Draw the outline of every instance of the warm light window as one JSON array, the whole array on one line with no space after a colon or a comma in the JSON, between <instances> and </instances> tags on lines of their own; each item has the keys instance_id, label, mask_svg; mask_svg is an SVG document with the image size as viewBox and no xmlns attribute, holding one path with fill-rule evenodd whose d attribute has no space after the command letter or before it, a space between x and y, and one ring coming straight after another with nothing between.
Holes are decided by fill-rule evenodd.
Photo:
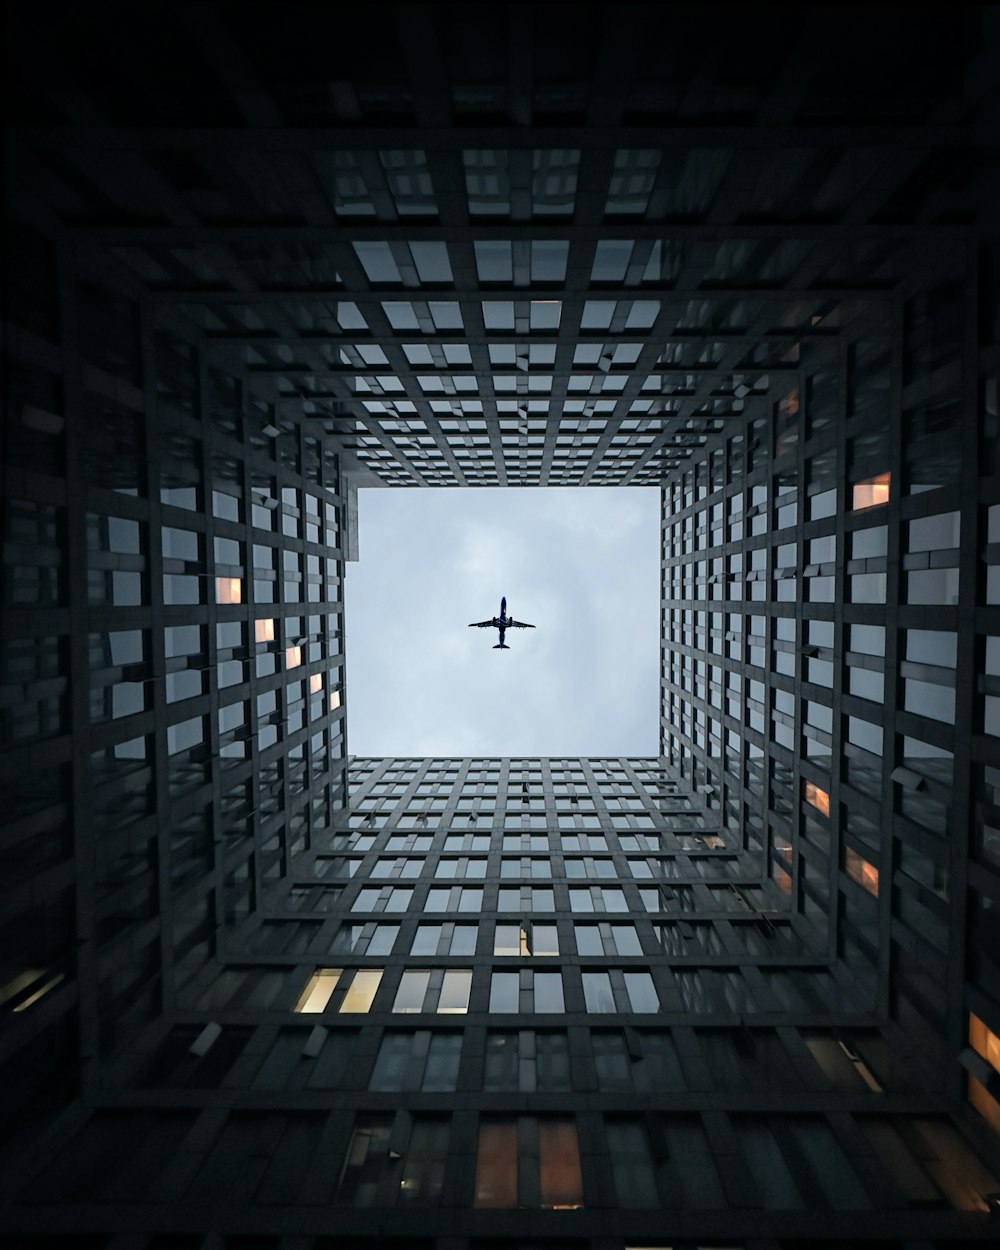
<instances>
[{"instance_id":1,"label":"warm light window","mask_svg":"<svg viewBox=\"0 0 1000 1250\"><path fill-rule=\"evenodd\" d=\"M330 691L329 704L329 710L332 711L337 710L341 704L340 692L337 690Z\"/></svg>"},{"instance_id":2,"label":"warm light window","mask_svg":"<svg viewBox=\"0 0 1000 1250\"><path fill-rule=\"evenodd\" d=\"M339 1009L341 1013L365 1013L369 1011L383 974L381 969L357 971Z\"/></svg>"},{"instance_id":3,"label":"warm light window","mask_svg":"<svg viewBox=\"0 0 1000 1250\"><path fill-rule=\"evenodd\" d=\"M789 873L777 864L772 864L773 877L777 886L783 893L790 894L792 890L792 879Z\"/></svg>"},{"instance_id":4,"label":"warm light window","mask_svg":"<svg viewBox=\"0 0 1000 1250\"><path fill-rule=\"evenodd\" d=\"M238 604L242 602L242 579L233 577L218 577L216 581L216 595L218 604Z\"/></svg>"},{"instance_id":5,"label":"warm light window","mask_svg":"<svg viewBox=\"0 0 1000 1250\"><path fill-rule=\"evenodd\" d=\"M979 1018L975 1014L969 1013L969 1041L972 1048L983 1058L987 1060L996 1071L1000 1074L1000 1037L995 1033Z\"/></svg>"},{"instance_id":6,"label":"warm light window","mask_svg":"<svg viewBox=\"0 0 1000 1250\"><path fill-rule=\"evenodd\" d=\"M474 1206L478 1208L512 1208L536 1203L543 1208L558 1210L576 1209L582 1206L582 1181L576 1127L571 1119L540 1119L536 1121L523 1116L522 1120L485 1121L480 1124L477 1155ZM533 1131L537 1131L537 1154L534 1148Z\"/></svg>"},{"instance_id":7,"label":"warm light window","mask_svg":"<svg viewBox=\"0 0 1000 1250\"><path fill-rule=\"evenodd\" d=\"M517 1124L515 1120L496 1123L484 1123L480 1125L476 1169L474 1206L478 1208L514 1208L518 1206L517 1181L518 1149L517 1144Z\"/></svg>"},{"instance_id":8,"label":"warm light window","mask_svg":"<svg viewBox=\"0 0 1000 1250\"><path fill-rule=\"evenodd\" d=\"M310 677L309 682L310 693L314 694L319 693L322 689L323 679L321 674L315 674Z\"/></svg>"},{"instance_id":9,"label":"warm light window","mask_svg":"<svg viewBox=\"0 0 1000 1250\"><path fill-rule=\"evenodd\" d=\"M579 1152L575 1126L571 1121L559 1120L540 1120L539 1127L540 1182L541 1207L552 1209L575 1209L582 1206L582 1181Z\"/></svg>"},{"instance_id":10,"label":"warm light window","mask_svg":"<svg viewBox=\"0 0 1000 1250\"><path fill-rule=\"evenodd\" d=\"M844 848L844 869L848 876L874 896L878 898L879 886L879 876L878 869L850 848Z\"/></svg>"},{"instance_id":11,"label":"warm light window","mask_svg":"<svg viewBox=\"0 0 1000 1250\"><path fill-rule=\"evenodd\" d=\"M830 813L830 798L828 793L809 781L804 781L804 796L806 801L827 817Z\"/></svg>"},{"instance_id":12,"label":"warm light window","mask_svg":"<svg viewBox=\"0 0 1000 1250\"><path fill-rule=\"evenodd\" d=\"M293 645L286 648L285 652L286 664L286 668L295 668L302 664L302 650L300 645Z\"/></svg>"},{"instance_id":13,"label":"warm light window","mask_svg":"<svg viewBox=\"0 0 1000 1250\"><path fill-rule=\"evenodd\" d=\"M311 976L293 1010L298 1013L320 1013L324 1011L336 987L343 969L320 969Z\"/></svg>"},{"instance_id":14,"label":"warm light window","mask_svg":"<svg viewBox=\"0 0 1000 1250\"><path fill-rule=\"evenodd\" d=\"M275 636L275 623L273 618L256 619L255 626L255 638L257 643L265 643L273 641Z\"/></svg>"},{"instance_id":15,"label":"warm light window","mask_svg":"<svg viewBox=\"0 0 1000 1250\"><path fill-rule=\"evenodd\" d=\"M45 975L45 970L35 968L19 974L4 986L0 987L0 1004L6 1003L21 994L33 984L37 985L33 992L12 1008L15 1013L20 1013L31 1007L65 979L65 973L57 973L45 980L41 980Z\"/></svg>"},{"instance_id":16,"label":"warm light window","mask_svg":"<svg viewBox=\"0 0 1000 1250\"><path fill-rule=\"evenodd\" d=\"M852 509L856 511L887 504L890 497L890 482L891 474L887 473L853 484Z\"/></svg>"}]
</instances>

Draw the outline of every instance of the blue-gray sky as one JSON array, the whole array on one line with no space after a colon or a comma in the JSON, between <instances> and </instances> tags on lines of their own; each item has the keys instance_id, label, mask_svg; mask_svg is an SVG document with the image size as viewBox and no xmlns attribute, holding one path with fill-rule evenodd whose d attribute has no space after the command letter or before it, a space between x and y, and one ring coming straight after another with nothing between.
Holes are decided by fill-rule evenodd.
<instances>
[{"instance_id":1,"label":"blue-gray sky","mask_svg":"<svg viewBox=\"0 0 1000 1250\"><path fill-rule=\"evenodd\" d=\"M359 490L359 561L346 566L346 612L348 747L353 755L654 755L658 753L658 490L653 488L389 489ZM535 630L508 630L509 651L495 651L496 630L468 629L468 623L497 616L502 594L508 598L508 613L537 625Z\"/></svg>"}]
</instances>

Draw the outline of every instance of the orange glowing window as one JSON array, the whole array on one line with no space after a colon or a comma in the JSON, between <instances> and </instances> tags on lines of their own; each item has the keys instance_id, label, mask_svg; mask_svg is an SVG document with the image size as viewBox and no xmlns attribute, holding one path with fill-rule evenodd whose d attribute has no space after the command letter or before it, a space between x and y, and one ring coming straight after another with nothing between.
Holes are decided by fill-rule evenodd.
<instances>
[{"instance_id":1,"label":"orange glowing window","mask_svg":"<svg viewBox=\"0 0 1000 1250\"><path fill-rule=\"evenodd\" d=\"M311 694L319 693L322 689L323 679L321 674L315 674L310 677L309 686Z\"/></svg>"},{"instance_id":2,"label":"orange glowing window","mask_svg":"<svg viewBox=\"0 0 1000 1250\"><path fill-rule=\"evenodd\" d=\"M969 1018L969 1038L970 1046L998 1072L1000 1072L1000 1037L995 1033L979 1018L971 1012Z\"/></svg>"},{"instance_id":3,"label":"orange glowing window","mask_svg":"<svg viewBox=\"0 0 1000 1250\"><path fill-rule=\"evenodd\" d=\"M330 691L329 704L329 710L332 711L337 710L341 704L340 693L338 690Z\"/></svg>"},{"instance_id":4,"label":"orange glowing window","mask_svg":"<svg viewBox=\"0 0 1000 1250\"><path fill-rule=\"evenodd\" d=\"M780 413L785 416L794 416L798 414L800 405L799 391L796 387L785 395L780 402L779 407Z\"/></svg>"},{"instance_id":5,"label":"orange glowing window","mask_svg":"<svg viewBox=\"0 0 1000 1250\"><path fill-rule=\"evenodd\" d=\"M500 1122L485 1122L480 1124L476 1169L474 1206L478 1208L515 1208L518 1203L518 1150L516 1121L509 1120Z\"/></svg>"},{"instance_id":6,"label":"orange glowing window","mask_svg":"<svg viewBox=\"0 0 1000 1250\"><path fill-rule=\"evenodd\" d=\"M237 604L242 602L242 579L232 577L217 577L216 582L216 595L218 604Z\"/></svg>"},{"instance_id":7,"label":"orange glowing window","mask_svg":"<svg viewBox=\"0 0 1000 1250\"><path fill-rule=\"evenodd\" d=\"M557 1210L577 1209L582 1206L582 1182L579 1150L575 1125L569 1120L543 1120L539 1123L540 1186L542 1207Z\"/></svg>"},{"instance_id":8,"label":"orange glowing window","mask_svg":"<svg viewBox=\"0 0 1000 1250\"><path fill-rule=\"evenodd\" d=\"M789 873L779 865L772 863L772 874L776 884L783 893L790 894L792 890L792 879Z\"/></svg>"},{"instance_id":9,"label":"orange glowing window","mask_svg":"<svg viewBox=\"0 0 1000 1250\"><path fill-rule=\"evenodd\" d=\"M830 816L830 801L829 794L811 782L804 781L804 796L807 802L813 806L825 816Z\"/></svg>"},{"instance_id":10,"label":"orange glowing window","mask_svg":"<svg viewBox=\"0 0 1000 1250\"><path fill-rule=\"evenodd\" d=\"M890 497L890 484L891 474L887 473L853 484L852 510L856 511L887 504Z\"/></svg>"},{"instance_id":11,"label":"orange glowing window","mask_svg":"<svg viewBox=\"0 0 1000 1250\"><path fill-rule=\"evenodd\" d=\"M289 669L297 667L302 664L302 648L298 645L293 645L286 648L285 652L286 666Z\"/></svg>"},{"instance_id":12,"label":"orange glowing window","mask_svg":"<svg viewBox=\"0 0 1000 1250\"><path fill-rule=\"evenodd\" d=\"M844 858L843 867L848 876L874 896L878 898L879 886L879 874L878 869L850 848L844 848Z\"/></svg>"},{"instance_id":13,"label":"orange glowing window","mask_svg":"<svg viewBox=\"0 0 1000 1250\"><path fill-rule=\"evenodd\" d=\"M275 636L275 623L273 618L264 618L256 620L255 625L255 638L257 643L264 643L273 641Z\"/></svg>"}]
</instances>

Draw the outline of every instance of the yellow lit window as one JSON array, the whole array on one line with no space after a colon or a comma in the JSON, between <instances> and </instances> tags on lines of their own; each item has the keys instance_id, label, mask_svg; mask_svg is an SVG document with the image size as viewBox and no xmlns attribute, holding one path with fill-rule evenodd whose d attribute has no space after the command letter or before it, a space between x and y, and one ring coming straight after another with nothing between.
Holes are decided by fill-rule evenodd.
<instances>
[{"instance_id":1,"label":"yellow lit window","mask_svg":"<svg viewBox=\"0 0 1000 1250\"><path fill-rule=\"evenodd\" d=\"M13 1000L30 987L35 986L34 991L12 1008L15 1013L20 1013L31 1007L65 979L64 973L57 973L46 978L47 969L33 968L18 974L5 985L0 986L0 1004Z\"/></svg>"},{"instance_id":2,"label":"yellow lit window","mask_svg":"<svg viewBox=\"0 0 1000 1250\"><path fill-rule=\"evenodd\" d=\"M324 1011L336 987L343 969L318 969L309 979L294 1008L295 1013L320 1013Z\"/></svg>"},{"instance_id":3,"label":"yellow lit window","mask_svg":"<svg viewBox=\"0 0 1000 1250\"><path fill-rule=\"evenodd\" d=\"M1000 1037L995 1033L979 1018L975 1014L969 1013L969 1038L970 1046L998 1072L1000 1072Z\"/></svg>"},{"instance_id":4,"label":"yellow lit window","mask_svg":"<svg viewBox=\"0 0 1000 1250\"><path fill-rule=\"evenodd\" d=\"M285 652L286 666L289 669L297 667L302 664L302 650L300 645L293 645L286 648Z\"/></svg>"},{"instance_id":5,"label":"yellow lit window","mask_svg":"<svg viewBox=\"0 0 1000 1250\"><path fill-rule=\"evenodd\" d=\"M315 674L310 677L309 683L310 693L314 694L319 693L322 689L323 679L321 674Z\"/></svg>"},{"instance_id":6,"label":"yellow lit window","mask_svg":"<svg viewBox=\"0 0 1000 1250\"><path fill-rule=\"evenodd\" d=\"M275 623L273 618L264 618L256 620L255 625L255 638L257 643L265 643L273 641L275 636Z\"/></svg>"},{"instance_id":7,"label":"yellow lit window","mask_svg":"<svg viewBox=\"0 0 1000 1250\"><path fill-rule=\"evenodd\" d=\"M889 503L890 494L890 484L891 474L887 472L872 478L853 484L852 510L862 510Z\"/></svg>"},{"instance_id":8,"label":"yellow lit window","mask_svg":"<svg viewBox=\"0 0 1000 1250\"><path fill-rule=\"evenodd\" d=\"M804 796L806 801L827 817L830 813L830 801L829 794L811 782L804 781Z\"/></svg>"},{"instance_id":9,"label":"yellow lit window","mask_svg":"<svg viewBox=\"0 0 1000 1250\"><path fill-rule=\"evenodd\" d=\"M350 986L340 1007L340 1013L365 1013L369 1011L383 974L381 969L356 971Z\"/></svg>"},{"instance_id":10,"label":"yellow lit window","mask_svg":"<svg viewBox=\"0 0 1000 1250\"><path fill-rule=\"evenodd\" d=\"M332 711L337 710L341 705L340 693L337 689L330 692L329 703L329 710Z\"/></svg>"},{"instance_id":11,"label":"yellow lit window","mask_svg":"<svg viewBox=\"0 0 1000 1250\"><path fill-rule=\"evenodd\" d=\"M879 876L878 869L850 848L844 848L844 869L848 876L874 896L878 898L879 886Z\"/></svg>"},{"instance_id":12,"label":"yellow lit window","mask_svg":"<svg viewBox=\"0 0 1000 1250\"><path fill-rule=\"evenodd\" d=\"M233 577L218 577L216 581L216 595L218 604L237 604L242 602L242 579Z\"/></svg>"}]
</instances>

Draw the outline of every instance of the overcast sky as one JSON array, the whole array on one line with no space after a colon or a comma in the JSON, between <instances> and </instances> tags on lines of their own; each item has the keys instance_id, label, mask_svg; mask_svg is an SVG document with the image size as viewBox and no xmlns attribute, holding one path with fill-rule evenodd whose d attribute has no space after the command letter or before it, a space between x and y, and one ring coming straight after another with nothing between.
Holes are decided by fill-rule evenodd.
<instances>
[{"instance_id":1,"label":"overcast sky","mask_svg":"<svg viewBox=\"0 0 1000 1250\"><path fill-rule=\"evenodd\" d=\"M346 565L346 611L348 748L352 755L619 755L645 756L658 754L658 492L655 488L403 489L359 490L359 562ZM468 628L468 623L498 616L502 594L508 599L508 615L534 623L535 630L508 630L509 651L494 651L498 631Z\"/></svg>"}]
</instances>

